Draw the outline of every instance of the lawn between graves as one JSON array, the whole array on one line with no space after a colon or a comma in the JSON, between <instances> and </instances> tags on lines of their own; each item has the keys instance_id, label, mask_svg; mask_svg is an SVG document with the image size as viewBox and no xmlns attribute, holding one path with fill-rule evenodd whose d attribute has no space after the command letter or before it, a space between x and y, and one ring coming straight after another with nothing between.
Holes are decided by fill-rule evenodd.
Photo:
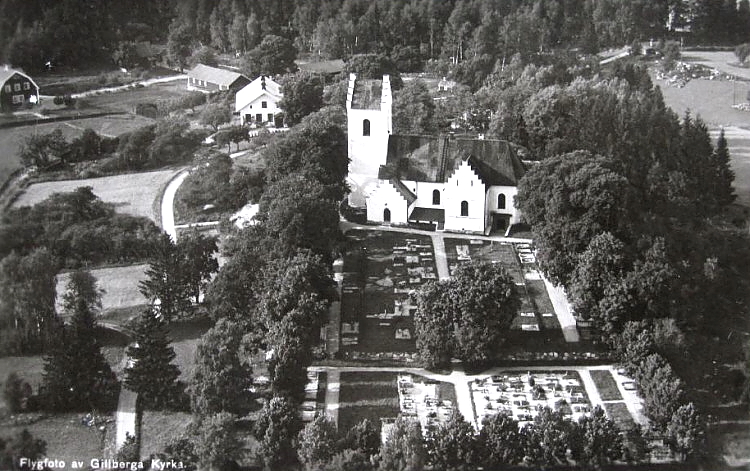
<instances>
[{"instance_id":1,"label":"lawn between graves","mask_svg":"<svg viewBox=\"0 0 750 471\"><path fill-rule=\"evenodd\" d=\"M590 374L603 401L621 400L623 399L616 382L614 378L609 370L589 370Z\"/></svg>"},{"instance_id":2,"label":"lawn between graves","mask_svg":"<svg viewBox=\"0 0 750 471\"><path fill-rule=\"evenodd\" d=\"M341 321L348 324L358 323L359 331L356 344L350 344L342 337L342 350L366 352L414 352L415 348L413 315L388 317L386 313L394 313L397 305L408 300L410 290L416 289L429 279L438 279L431 239L426 236L384 231L353 231L347 232L349 246L344 258L344 278L341 305ZM411 338L396 338L396 332L408 330Z\"/></svg>"}]
</instances>

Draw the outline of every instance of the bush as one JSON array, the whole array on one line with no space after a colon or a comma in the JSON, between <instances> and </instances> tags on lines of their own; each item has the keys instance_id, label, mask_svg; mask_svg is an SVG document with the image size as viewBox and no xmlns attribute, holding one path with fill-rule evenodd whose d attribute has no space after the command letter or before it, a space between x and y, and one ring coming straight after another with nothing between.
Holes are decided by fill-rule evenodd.
<instances>
[{"instance_id":1,"label":"bush","mask_svg":"<svg viewBox=\"0 0 750 471\"><path fill-rule=\"evenodd\" d=\"M11 372L6 378L3 394L5 402L9 410L13 413L17 413L27 409L27 403L28 399L31 395L31 387L28 382L22 380L15 372Z\"/></svg>"},{"instance_id":2,"label":"bush","mask_svg":"<svg viewBox=\"0 0 750 471\"><path fill-rule=\"evenodd\" d=\"M64 99L63 96L59 95L54 97L53 102L56 105L61 105L64 103Z\"/></svg>"}]
</instances>

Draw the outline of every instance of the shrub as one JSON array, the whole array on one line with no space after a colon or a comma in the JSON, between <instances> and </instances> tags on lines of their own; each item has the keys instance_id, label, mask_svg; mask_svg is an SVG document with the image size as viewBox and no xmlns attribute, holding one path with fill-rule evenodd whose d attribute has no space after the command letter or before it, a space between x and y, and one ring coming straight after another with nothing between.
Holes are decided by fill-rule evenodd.
<instances>
[{"instance_id":1,"label":"shrub","mask_svg":"<svg viewBox=\"0 0 750 471\"><path fill-rule=\"evenodd\" d=\"M6 379L3 392L3 397L8 408L12 413L16 413L26 409L28 399L31 394L31 388L29 384L21 379L15 372L11 372Z\"/></svg>"},{"instance_id":2,"label":"shrub","mask_svg":"<svg viewBox=\"0 0 750 471\"><path fill-rule=\"evenodd\" d=\"M64 103L64 99L63 96L59 95L58 95L54 97L53 102L56 105L61 105Z\"/></svg>"}]
</instances>

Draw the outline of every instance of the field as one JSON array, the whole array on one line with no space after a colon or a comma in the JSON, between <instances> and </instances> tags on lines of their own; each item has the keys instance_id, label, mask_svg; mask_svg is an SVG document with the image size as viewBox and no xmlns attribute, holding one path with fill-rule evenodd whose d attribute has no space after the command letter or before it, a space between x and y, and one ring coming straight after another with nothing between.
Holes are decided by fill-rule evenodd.
<instances>
[{"instance_id":1,"label":"field","mask_svg":"<svg viewBox=\"0 0 750 471\"><path fill-rule=\"evenodd\" d=\"M175 170L163 170L150 172L103 177L99 178L38 183L28 186L13 206L33 205L45 199L55 192L68 192L83 186L91 186L94 193L104 201L113 204L118 212L137 216L148 217L160 226L160 222L157 218L160 201L161 189L175 174Z\"/></svg>"},{"instance_id":2,"label":"field","mask_svg":"<svg viewBox=\"0 0 750 471\"><path fill-rule=\"evenodd\" d=\"M351 246L344 258L344 283L341 308L343 350L369 352L413 352L415 348L414 336L413 308L408 302L408 293L430 279L437 279L433 248L430 237L382 231L350 231L347 235Z\"/></svg>"},{"instance_id":3,"label":"field","mask_svg":"<svg viewBox=\"0 0 750 471\"><path fill-rule=\"evenodd\" d=\"M142 412L141 425L140 448L140 456L144 458L154 454L163 452L166 445L172 441L181 437L185 432L186 427L192 421L192 417L191 413L179 412L153 411L146 410Z\"/></svg>"},{"instance_id":4,"label":"field","mask_svg":"<svg viewBox=\"0 0 750 471\"><path fill-rule=\"evenodd\" d=\"M700 63L717 69L725 73L733 75L750 81L750 67L739 67L737 64L738 60L733 51L688 51L682 52L682 61Z\"/></svg>"},{"instance_id":5,"label":"field","mask_svg":"<svg viewBox=\"0 0 750 471\"><path fill-rule=\"evenodd\" d=\"M44 418L32 424L19 426L2 426L3 436L15 435L24 429L28 430L34 438L43 439L47 445L46 456L51 459L63 460L70 464L73 460L83 461L87 467L91 459L101 459L103 455L105 431L101 431L96 427L90 427L81 424L81 418L86 414L80 413L72 413L68 414L58 414ZM114 418L110 417L110 422L105 426L109 429L114 430Z\"/></svg>"},{"instance_id":6,"label":"field","mask_svg":"<svg viewBox=\"0 0 750 471\"><path fill-rule=\"evenodd\" d=\"M83 98L91 107L100 108L104 110L133 112L136 104L143 103L153 103L160 100L165 100L178 97L187 94L186 81L182 79L168 82L152 84L145 87L132 88L122 91L89 95Z\"/></svg>"},{"instance_id":7,"label":"field","mask_svg":"<svg viewBox=\"0 0 750 471\"><path fill-rule=\"evenodd\" d=\"M99 288L104 290L102 298L102 311L104 315L107 311L135 306L146 305L147 301L140 292L138 288L138 283L146 278L145 271L149 265L142 264L129 266L95 269L89 271L96 278ZM62 312L62 297L65 291L66 284L69 277L69 273L59 273L57 277L57 312Z\"/></svg>"},{"instance_id":8,"label":"field","mask_svg":"<svg viewBox=\"0 0 750 471\"><path fill-rule=\"evenodd\" d=\"M689 110L693 116L698 115L710 126L727 126L731 125L740 126L750 124L750 113L737 110L732 108L732 104L745 102L750 85L746 82L738 82L697 79L691 80L682 88L671 86L659 80L652 76L655 85L660 86L666 102L680 117L684 116L685 111Z\"/></svg>"},{"instance_id":9,"label":"field","mask_svg":"<svg viewBox=\"0 0 750 471\"><path fill-rule=\"evenodd\" d=\"M49 124L42 124L34 126L0 129L0 185L2 185L15 170L21 168L21 162L17 155L19 147L27 136L30 136L36 133L43 134L51 132L57 128L61 129L63 133L68 139L81 135L81 130L76 128L67 126L63 123L51 123Z\"/></svg>"},{"instance_id":10,"label":"field","mask_svg":"<svg viewBox=\"0 0 750 471\"><path fill-rule=\"evenodd\" d=\"M379 428L381 418L396 418L400 412L396 379L398 374L389 372L341 372L340 381L339 409L338 429L343 430L348 430L365 418L371 420Z\"/></svg>"},{"instance_id":11,"label":"field","mask_svg":"<svg viewBox=\"0 0 750 471\"><path fill-rule=\"evenodd\" d=\"M590 370L590 374L603 401L621 400L623 399L615 380L609 370Z\"/></svg>"}]
</instances>

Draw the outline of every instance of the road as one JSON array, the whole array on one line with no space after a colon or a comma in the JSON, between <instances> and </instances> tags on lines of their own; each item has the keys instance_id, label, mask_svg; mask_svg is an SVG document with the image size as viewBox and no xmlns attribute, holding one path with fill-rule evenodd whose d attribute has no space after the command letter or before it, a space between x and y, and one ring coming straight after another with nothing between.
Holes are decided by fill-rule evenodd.
<instances>
[{"instance_id":1,"label":"road","mask_svg":"<svg viewBox=\"0 0 750 471\"><path fill-rule=\"evenodd\" d=\"M161 220L162 230L169 234L173 242L177 243L177 236L175 224L174 205L174 200L178 189L189 174L189 170L183 170L174 178L170 181L163 195L161 203Z\"/></svg>"}]
</instances>

